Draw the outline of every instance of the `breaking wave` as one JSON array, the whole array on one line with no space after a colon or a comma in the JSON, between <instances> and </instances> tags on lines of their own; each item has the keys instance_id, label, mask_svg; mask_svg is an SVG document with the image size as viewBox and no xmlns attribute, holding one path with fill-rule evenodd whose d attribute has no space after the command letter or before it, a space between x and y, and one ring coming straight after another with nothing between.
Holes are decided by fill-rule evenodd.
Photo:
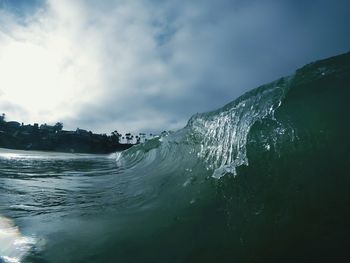
<instances>
[{"instance_id":1,"label":"breaking wave","mask_svg":"<svg viewBox=\"0 0 350 263\"><path fill-rule=\"evenodd\" d=\"M268 118L277 122L274 116L275 110L280 107L289 87L293 77L287 77L261 87L248 93L222 108L212 112L194 115L189 121L185 128L176 132L169 133L162 137L154 139L131 149L118 154L117 161L121 166L125 165L133 166L140 162L144 165L153 165L156 163L163 163L166 159L169 163L169 167L175 165L182 165L184 160L203 161L207 170L212 171L212 177L217 179L227 174L237 175L236 168L242 165L248 165L247 148L246 150L248 135L252 127L255 123L264 119Z\"/></svg>"},{"instance_id":2,"label":"breaking wave","mask_svg":"<svg viewBox=\"0 0 350 263\"><path fill-rule=\"evenodd\" d=\"M183 160L193 160L198 158L204 161L206 169L212 171L212 177L219 179L226 174L237 175L237 167L249 164L247 153L248 136L253 126L258 122L269 120L275 123L270 136L275 143L283 134L287 140L292 141L296 139L298 127L288 120L276 119L275 112L282 104L288 93L290 88L301 95L308 95L310 90L301 91L299 86L303 81L305 85L313 82L324 81L335 76L343 76L348 74L348 62L341 61L350 54L337 58L341 63L334 65L333 60L312 63L297 71L295 75L283 78L269 84L260 87L247 93L223 107L211 112L193 115L185 128L176 132L166 134L163 138L158 138L118 154L118 163L132 166L140 162L144 165L152 165L168 160L169 166L176 165L181 165ZM265 149L270 150L271 146L265 143ZM318 92L324 92L321 85ZM261 141L267 139L260 137Z\"/></svg>"},{"instance_id":3,"label":"breaking wave","mask_svg":"<svg viewBox=\"0 0 350 263\"><path fill-rule=\"evenodd\" d=\"M194 115L184 128L110 156L37 153L0 150L0 213L6 217L0 217L0 262L211 262L334 262L347 262L350 239L350 190L349 144L350 124L348 115L350 111L350 53L306 65L293 75L257 88L215 111ZM38 240L46 240L39 247Z\"/></svg>"}]
</instances>

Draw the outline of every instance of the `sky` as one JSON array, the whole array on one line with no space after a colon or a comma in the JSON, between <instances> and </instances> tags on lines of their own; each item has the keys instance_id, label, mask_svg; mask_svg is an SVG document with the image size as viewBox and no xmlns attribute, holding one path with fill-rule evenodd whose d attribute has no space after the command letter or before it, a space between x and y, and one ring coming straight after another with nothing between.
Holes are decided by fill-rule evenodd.
<instances>
[{"instance_id":1,"label":"sky","mask_svg":"<svg viewBox=\"0 0 350 263\"><path fill-rule=\"evenodd\" d=\"M164 130L176 130L184 126L193 114L217 109L249 90L283 76L292 74L296 69L309 62L350 51L350 0L190 0L186 1L170 0L28 0L0 0L0 112L6 113L7 119L28 123L48 123L63 122L65 129L80 128L102 133L109 133L115 130L123 132L158 132Z\"/></svg>"}]
</instances>

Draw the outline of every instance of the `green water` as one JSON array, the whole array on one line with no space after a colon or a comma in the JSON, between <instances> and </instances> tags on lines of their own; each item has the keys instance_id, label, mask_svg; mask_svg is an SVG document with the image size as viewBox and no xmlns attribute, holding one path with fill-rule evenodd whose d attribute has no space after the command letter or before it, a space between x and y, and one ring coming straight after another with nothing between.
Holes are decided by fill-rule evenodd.
<instances>
[{"instance_id":1,"label":"green water","mask_svg":"<svg viewBox=\"0 0 350 263\"><path fill-rule=\"evenodd\" d=\"M349 144L350 53L305 66L294 75L255 89L222 108L212 112L194 115L183 129L114 155L84 155L0 150L0 262L10 262L15 259L21 262L348 262L348 249L350 242L350 185Z\"/></svg>"}]
</instances>

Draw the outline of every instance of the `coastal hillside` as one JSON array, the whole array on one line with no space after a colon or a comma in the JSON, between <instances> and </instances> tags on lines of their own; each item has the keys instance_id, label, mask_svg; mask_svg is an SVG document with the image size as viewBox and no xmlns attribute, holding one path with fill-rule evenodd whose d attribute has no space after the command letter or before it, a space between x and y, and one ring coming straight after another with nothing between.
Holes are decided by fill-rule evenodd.
<instances>
[{"instance_id":1,"label":"coastal hillside","mask_svg":"<svg viewBox=\"0 0 350 263\"><path fill-rule=\"evenodd\" d=\"M105 134L97 134L81 129L74 131L63 130L63 123L57 123L53 126L45 124L39 126L39 124L29 125L21 124L15 121L5 121L5 115L0 116L0 147L4 148L24 150L36 150L62 152L79 153L89 153L102 154L120 151L130 148L133 144L130 139L125 143L121 143L122 135L115 131L109 136Z\"/></svg>"}]
</instances>

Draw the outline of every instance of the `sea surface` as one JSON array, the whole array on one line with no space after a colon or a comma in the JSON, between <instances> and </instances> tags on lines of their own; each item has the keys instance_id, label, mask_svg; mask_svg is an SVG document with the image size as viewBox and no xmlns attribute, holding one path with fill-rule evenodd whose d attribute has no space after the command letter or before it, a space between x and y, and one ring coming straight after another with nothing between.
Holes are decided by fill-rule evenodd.
<instances>
[{"instance_id":1,"label":"sea surface","mask_svg":"<svg viewBox=\"0 0 350 263\"><path fill-rule=\"evenodd\" d=\"M183 129L169 133L121 152L108 155L99 155L35 152L0 149L0 262L171 262L348 262L350 239L350 153L350 121L350 53L306 65L293 75L257 88L215 111L194 115Z\"/></svg>"}]
</instances>

